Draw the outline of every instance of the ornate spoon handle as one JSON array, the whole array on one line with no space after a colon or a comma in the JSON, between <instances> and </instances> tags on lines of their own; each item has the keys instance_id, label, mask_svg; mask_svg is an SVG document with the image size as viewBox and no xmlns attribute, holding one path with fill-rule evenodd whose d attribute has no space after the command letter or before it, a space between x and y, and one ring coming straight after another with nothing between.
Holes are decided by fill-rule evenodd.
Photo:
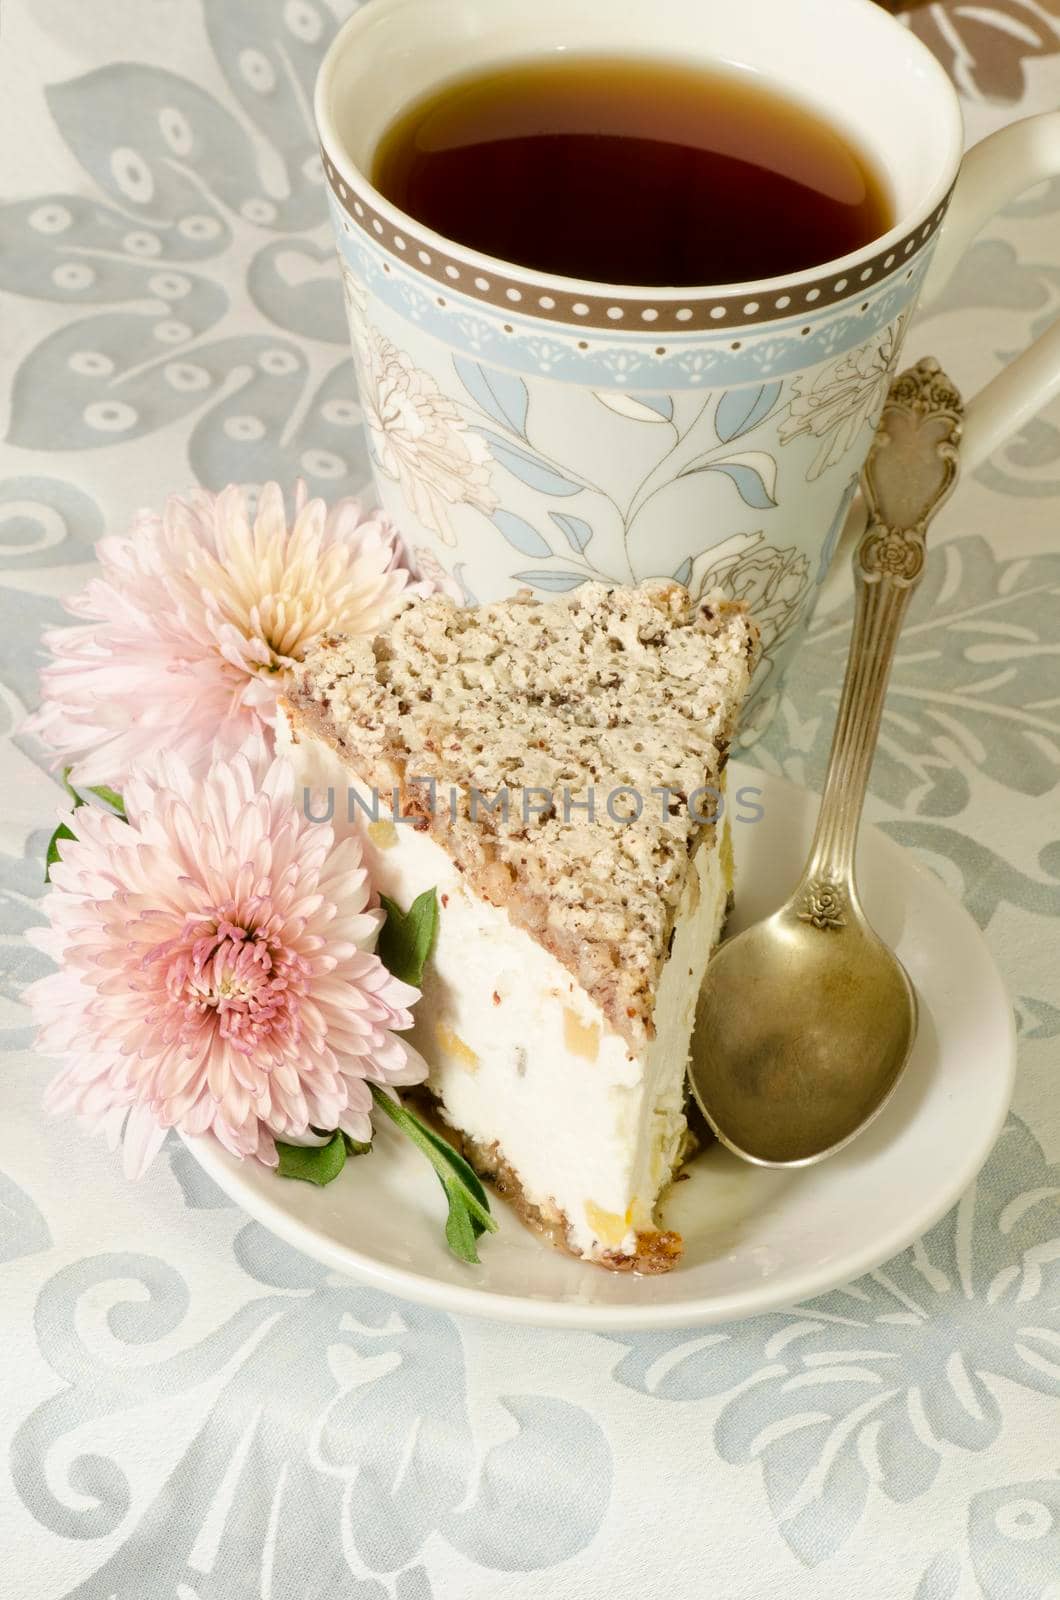
<instances>
[{"instance_id":1,"label":"ornate spoon handle","mask_svg":"<svg viewBox=\"0 0 1060 1600\"><path fill-rule=\"evenodd\" d=\"M846 896L854 896L854 849L896 645L910 598L923 573L927 525L954 487L963 408L960 394L930 356L901 374L890 386L877 434L861 477L869 523L853 557L856 606L852 637L815 837L804 876L801 918L822 927L843 926Z\"/></svg>"}]
</instances>

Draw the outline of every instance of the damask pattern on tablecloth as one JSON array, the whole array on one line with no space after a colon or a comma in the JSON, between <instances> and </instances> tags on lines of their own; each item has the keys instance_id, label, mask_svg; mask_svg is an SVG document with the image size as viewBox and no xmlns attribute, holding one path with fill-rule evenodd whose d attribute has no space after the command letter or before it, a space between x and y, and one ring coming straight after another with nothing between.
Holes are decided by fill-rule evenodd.
<instances>
[{"instance_id":1,"label":"damask pattern on tablecloth","mask_svg":"<svg viewBox=\"0 0 1060 1600\"><path fill-rule=\"evenodd\" d=\"M1030 1131L1013 1116L978 1180L956 1209L905 1253L848 1287L809 1302L796 1313L758 1317L705 1340L693 1333L615 1340L629 1350L614 1372L617 1382L674 1402L731 1394L715 1424L713 1444L722 1460L736 1467L760 1466L770 1511L794 1556L812 1568L837 1553L855 1527L871 1493L905 1506L930 1492L947 1450L987 1451L1000 1436L1003 1413L988 1378L1001 1377L1044 1395L1060 1399L1060 1165L1048 1166ZM650 1376L664 1353L669 1358L657 1383ZM1043 1550L1042 1581L1050 1575Z\"/></svg>"},{"instance_id":2,"label":"damask pattern on tablecloth","mask_svg":"<svg viewBox=\"0 0 1060 1600\"><path fill-rule=\"evenodd\" d=\"M369 476L323 195L323 178L309 111L316 68L336 26L333 16L312 0L203 0L205 34L228 90L225 102L182 75L128 60L104 64L44 88L47 113L91 184L90 192L41 192L0 206L0 291L68 308L67 319L30 349L14 375L8 442L30 451L110 449L184 422L190 473L207 486L303 476L316 493Z\"/></svg>"},{"instance_id":3,"label":"damask pattern on tablecloth","mask_svg":"<svg viewBox=\"0 0 1060 1600\"><path fill-rule=\"evenodd\" d=\"M232 1240L236 1266L269 1290L178 1355L114 1372L79 1338L78 1315L82 1302L103 1287L120 1284L106 1316L119 1342L144 1349L176 1329L190 1313L190 1295L181 1274L156 1255L99 1254L61 1268L42 1288L35 1313L39 1352L67 1385L24 1418L11 1443L11 1466L24 1503L41 1526L66 1539L98 1541L124 1522L130 1494L122 1463L97 1453L72 1455L53 1489L45 1461L86 1420L183 1393L228 1368L207 1420L147 1511L108 1561L70 1594L82 1600L135 1593L147 1571L159 1595L194 1593L198 1600L230 1600L252 1583L315 1600L350 1592L350 1574L388 1574L398 1600L432 1593L419 1557L432 1533L487 1570L528 1572L555 1567L595 1537L610 1497L610 1452L602 1430L585 1409L557 1396L505 1395L502 1402L516 1428L512 1438L479 1452L467 1411L465 1358L459 1331L451 1318L336 1279L250 1222ZM362 1600L381 1600L390 1592L378 1578L361 1577L351 1591ZM313 1508L312 1572L306 1572L305 1508Z\"/></svg>"},{"instance_id":4,"label":"damask pattern on tablecloth","mask_svg":"<svg viewBox=\"0 0 1060 1600\"><path fill-rule=\"evenodd\" d=\"M1060 560L1056 540L1012 548L1008 532L1060 494L1060 428L1055 411L1031 423L962 489L952 535L935 549L901 649L872 788L884 828L945 878L990 937L1015 993L1022 1040L1026 1093L973 1191L921 1243L858 1283L797 1310L706 1332L602 1339L465 1324L333 1277L244 1221L174 1140L148 1197L128 1191L101 1147L43 1129L37 1109L45 1068L24 1052L31 1035L18 994L43 966L21 935L40 918L40 862L58 792L37 748L14 732L34 698L39 631L60 620L59 595L83 584L93 545L124 501L127 464L146 442L161 492L189 481L306 477L317 492L365 484L369 468L308 106L314 72L344 6L315 0L185 0L174 64L164 65L146 8L7 0L0 32L0 71L35 85L0 211L0 338L5 436L0 494L0 724L7 782L0 846L0 1028L8 1055L0 1130L0 1350L13 1383L0 1403L9 1453L0 1480L0 1539L21 1600L531 1600L550 1595L807 1600L1056 1600L1060 1578L1060 1146L1055 1111L1060 903ZM975 246L953 282L941 323L979 345L1002 315L1007 334L989 347L997 363L1060 310L1059 182L1024 196ZM910 9L906 22L940 51L970 95L1026 111L1057 50L1057 0L946 1ZM755 760L813 785L826 757L851 611L843 600L819 614ZM812 586L825 574L757 567L753 547L732 552L742 583ZM574 552L584 529L555 521ZM4 60L4 38L22 42L23 59Z\"/></svg>"},{"instance_id":5,"label":"damask pattern on tablecloth","mask_svg":"<svg viewBox=\"0 0 1060 1600\"><path fill-rule=\"evenodd\" d=\"M960 0L885 0L888 8L900 16L944 64L963 93L1018 104L1027 89L1027 63L1060 53L1060 7L1055 0L992 0L984 6Z\"/></svg>"}]
</instances>

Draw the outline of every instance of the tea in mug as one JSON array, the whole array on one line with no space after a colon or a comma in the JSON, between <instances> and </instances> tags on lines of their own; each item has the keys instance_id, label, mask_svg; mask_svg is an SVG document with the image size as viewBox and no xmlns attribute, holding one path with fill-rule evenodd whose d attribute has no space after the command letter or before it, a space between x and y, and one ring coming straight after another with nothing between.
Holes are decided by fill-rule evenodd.
<instances>
[{"instance_id":1,"label":"tea in mug","mask_svg":"<svg viewBox=\"0 0 1060 1600\"><path fill-rule=\"evenodd\" d=\"M885 179L848 133L750 71L720 67L710 69L649 58L591 57L559 53L500 65L445 83L406 109L384 134L376 153L371 181L398 208L452 241L526 268L602 283L651 287L720 285L798 272L855 251L890 229L895 219Z\"/></svg>"}]
</instances>

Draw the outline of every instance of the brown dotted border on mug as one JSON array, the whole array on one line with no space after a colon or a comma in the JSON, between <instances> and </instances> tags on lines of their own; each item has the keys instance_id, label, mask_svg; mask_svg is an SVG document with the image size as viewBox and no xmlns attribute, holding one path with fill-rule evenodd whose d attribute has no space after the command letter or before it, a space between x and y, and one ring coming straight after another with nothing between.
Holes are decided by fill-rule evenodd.
<instances>
[{"instance_id":1,"label":"brown dotted border on mug","mask_svg":"<svg viewBox=\"0 0 1060 1600\"><path fill-rule=\"evenodd\" d=\"M688 332L774 322L854 298L914 254L936 232L945 214L953 187L929 218L902 239L844 275L821 274L780 292L749 299L743 295L705 298L689 294L685 303L678 299L651 304L650 291L635 299L545 290L527 280L476 267L440 250L406 225L399 229L349 188L323 149L320 156L333 195L352 223L392 257L437 282L492 307L545 320L613 332Z\"/></svg>"}]
</instances>

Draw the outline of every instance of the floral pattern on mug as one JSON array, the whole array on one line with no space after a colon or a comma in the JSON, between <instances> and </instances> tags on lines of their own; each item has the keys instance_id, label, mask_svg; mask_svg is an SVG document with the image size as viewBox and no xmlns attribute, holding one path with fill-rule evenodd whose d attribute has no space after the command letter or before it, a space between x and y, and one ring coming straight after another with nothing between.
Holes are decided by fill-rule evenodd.
<instances>
[{"instance_id":1,"label":"floral pattern on mug","mask_svg":"<svg viewBox=\"0 0 1060 1600\"><path fill-rule=\"evenodd\" d=\"M443 394L433 376L419 368L363 315L359 303L351 291L348 274L344 274L362 409L375 462L380 472L398 484L417 520L447 545L456 546L456 536L448 512L454 505L467 504L489 516L500 503L491 486L491 458L486 440L471 430L454 402Z\"/></svg>"},{"instance_id":2,"label":"floral pattern on mug","mask_svg":"<svg viewBox=\"0 0 1060 1600\"><path fill-rule=\"evenodd\" d=\"M800 620L804 604L813 587L809 560L794 544L780 549L766 542L762 530L752 533L741 533L722 544L702 552L693 563L687 584L694 599L720 588L729 598L746 603L762 633L762 662L767 672L773 657Z\"/></svg>"},{"instance_id":3,"label":"floral pattern on mug","mask_svg":"<svg viewBox=\"0 0 1060 1600\"><path fill-rule=\"evenodd\" d=\"M342 281L343 294L354 339L358 337L360 324L368 309L367 293L360 280L339 252L338 257Z\"/></svg>"},{"instance_id":4,"label":"floral pattern on mug","mask_svg":"<svg viewBox=\"0 0 1060 1600\"><path fill-rule=\"evenodd\" d=\"M462 581L463 563L457 563L450 574L427 546L413 546L412 557L413 566L419 577L433 584L437 592L444 594L456 603L472 605L478 603Z\"/></svg>"},{"instance_id":5,"label":"floral pattern on mug","mask_svg":"<svg viewBox=\"0 0 1060 1600\"><path fill-rule=\"evenodd\" d=\"M715 586L748 604L762 628L764 649L747 714L749 720L776 684L808 616L814 589L826 570L904 331L902 317L871 333L861 324L856 345L794 373L692 389L573 385L458 352L405 305L396 308L346 260L343 281L362 402L382 501L414 547L415 567L470 605L527 586L543 599L571 592L590 579L635 583L649 578L674 578L700 594ZM443 579L432 573L427 552L444 561Z\"/></svg>"},{"instance_id":6,"label":"floral pattern on mug","mask_svg":"<svg viewBox=\"0 0 1060 1600\"><path fill-rule=\"evenodd\" d=\"M807 433L822 441L806 473L807 480L812 482L841 459L853 444L863 424L874 430L904 333L904 317L855 349L848 351L812 376L799 375L793 380L787 418L780 424L779 437L782 446Z\"/></svg>"}]
</instances>

